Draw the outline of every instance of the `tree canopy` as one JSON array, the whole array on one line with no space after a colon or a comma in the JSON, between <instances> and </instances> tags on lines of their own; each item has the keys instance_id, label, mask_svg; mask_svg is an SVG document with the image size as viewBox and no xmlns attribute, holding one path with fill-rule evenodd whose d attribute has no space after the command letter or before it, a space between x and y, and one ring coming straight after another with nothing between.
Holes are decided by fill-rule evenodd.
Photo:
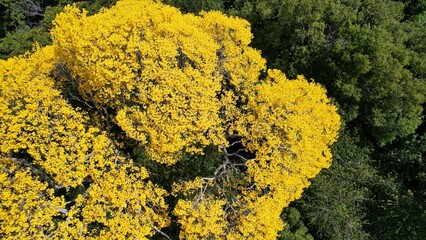
<instances>
[{"instance_id":1,"label":"tree canopy","mask_svg":"<svg viewBox=\"0 0 426 240\"><path fill-rule=\"evenodd\" d=\"M402 22L404 15L402 3L387 0L373 1L352 0L348 1L324 0L320 1L304 0L286 0L282 1L270 0L262 0L240 1L236 0L230 12L246 18L253 23L256 37L254 45L262 50L270 66L281 69L291 76L302 73L325 85L331 96L337 100L340 112L347 123L353 123L364 128L378 145L385 145L398 138L414 133L422 120L425 87L424 62L419 59L421 51L413 51L413 46L419 46L412 43L420 32L425 32L408 22Z\"/></svg>"},{"instance_id":2,"label":"tree canopy","mask_svg":"<svg viewBox=\"0 0 426 240\"><path fill-rule=\"evenodd\" d=\"M259 51L249 46L252 36L249 22L236 17L229 17L217 11L203 12L198 15L182 13L177 9L155 1L120 0L115 6L90 16L75 6L68 6L55 18L51 46L37 47L33 52L0 62L0 141L0 185L0 236L5 239L30 238L144 239L157 233L167 237L168 228L174 228L181 238L274 239L284 225L280 217L282 209L301 196L302 190L310 185L309 180L331 164L330 145L336 141L340 120L336 107L330 103L324 88L300 75L291 81L280 70L266 68ZM203 164L206 172L196 168Z\"/></svg>"}]
</instances>

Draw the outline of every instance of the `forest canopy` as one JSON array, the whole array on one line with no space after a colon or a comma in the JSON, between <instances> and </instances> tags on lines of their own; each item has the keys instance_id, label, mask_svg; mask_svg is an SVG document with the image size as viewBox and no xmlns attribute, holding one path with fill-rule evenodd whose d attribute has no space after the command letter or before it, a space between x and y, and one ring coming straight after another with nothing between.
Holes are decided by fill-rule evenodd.
<instances>
[{"instance_id":1,"label":"forest canopy","mask_svg":"<svg viewBox=\"0 0 426 240\"><path fill-rule=\"evenodd\" d=\"M198 239L218 238L229 239L274 239L285 224L280 217L282 210L299 197L320 170L330 166L332 157L330 147L336 141L340 123L336 107L330 103L324 88L300 75L290 80L278 69L268 69L259 51L249 46L252 38L249 22L237 17L230 17L218 11L202 12L198 15L181 13L178 9L155 1L120 0L111 8L90 16L75 6L68 6L53 20L52 45L35 47L32 52L0 62L0 159L0 237L6 239L44 238L65 239L145 239L156 234L167 238Z\"/></svg>"}]
</instances>

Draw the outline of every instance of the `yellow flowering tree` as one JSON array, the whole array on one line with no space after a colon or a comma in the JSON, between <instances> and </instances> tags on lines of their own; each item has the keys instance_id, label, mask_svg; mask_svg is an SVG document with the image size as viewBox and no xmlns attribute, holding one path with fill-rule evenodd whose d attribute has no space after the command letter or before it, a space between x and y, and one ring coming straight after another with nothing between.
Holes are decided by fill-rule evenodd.
<instances>
[{"instance_id":1,"label":"yellow flowering tree","mask_svg":"<svg viewBox=\"0 0 426 240\"><path fill-rule=\"evenodd\" d=\"M53 76L54 68L58 61L54 55L53 46L38 50L31 55L0 62L1 89L0 102L0 131L1 147L0 176L1 180L0 209L0 235L1 239L66 238L75 239L96 236L105 236L117 239L128 235L134 238L152 235L155 228L161 228L169 224L166 205L163 198L167 193L148 181L144 181L148 175L146 169L133 166L131 160L122 156L106 133L95 127L91 127L84 113L70 105L56 88ZM132 219L127 222L122 219ZM76 189L83 189L80 193Z\"/></svg>"},{"instance_id":2,"label":"yellow flowering tree","mask_svg":"<svg viewBox=\"0 0 426 240\"><path fill-rule=\"evenodd\" d=\"M113 7L91 16L73 6L68 6L54 21L55 27L52 31L53 45L36 49L33 53L0 62L0 162L1 193L0 198L0 237L7 239L26 238L84 239L145 239L158 233L168 238L195 239L274 239L285 224L279 219L282 209L301 196L303 189L309 186L309 179L331 164L330 145L336 140L340 119L322 87L301 77L291 80L278 70L266 70L265 63L259 52L249 46L252 37L248 21L226 16L219 12L203 12L199 15L183 14L176 9L151 0L121 0ZM137 153L143 152L143 162Z\"/></svg>"}]
</instances>

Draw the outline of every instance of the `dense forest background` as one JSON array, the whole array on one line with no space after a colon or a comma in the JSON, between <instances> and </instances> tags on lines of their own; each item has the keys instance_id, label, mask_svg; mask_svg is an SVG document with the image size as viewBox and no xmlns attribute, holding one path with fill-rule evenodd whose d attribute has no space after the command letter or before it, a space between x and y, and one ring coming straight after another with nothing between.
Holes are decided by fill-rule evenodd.
<instances>
[{"instance_id":1,"label":"dense forest background","mask_svg":"<svg viewBox=\"0 0 426 240\"><path fill-rule=\"evenodd\" d=\"M163 0L168 4L178 7L184 12L198 13L203 10L219 10L231 15L242 17L250 21L254 37L252 46L262 50L262 55L268 60L268 67L281 69L291 78L300 73L326 87L329 95L338 106L343 119L339 140L333 147L333 162L332 167L320 173L305 192L303 198L294 202L281 214L287 225L280 238L290 240L313 239L426 239L426 123L424 118L426 103L426 0L403 0L399 1L377 0ZM51 41L49 33L52 21L65 5L75 2L66 0L0 0L0 58L4 59L21 54L31 49L34 42L47 46ZM89 15L98 12L101 8L113 5L115 0L77 1L77 6L88 9Z\"/></svg>"}]
</instances>

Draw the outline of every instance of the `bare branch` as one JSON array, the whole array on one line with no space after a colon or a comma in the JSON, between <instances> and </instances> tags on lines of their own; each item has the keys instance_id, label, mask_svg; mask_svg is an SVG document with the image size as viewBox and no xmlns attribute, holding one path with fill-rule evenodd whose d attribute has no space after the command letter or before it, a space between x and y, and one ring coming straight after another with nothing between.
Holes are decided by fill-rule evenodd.
<instances>
[{"instance_id":1,"label":"bare branch","mask_svg":"<svg viewBox=\"0 0 426 240\"><path fill-rule=\"evenodd\" d=\"M237 134L227 134L229 135L225 135L226 140L227 139L232 138L236 138L241 136Z\"/></svg>"},{"instance_id":2,"label":"bare branch","mask_svg":"<svg viewBox=\"0 0 426 240\"><path fill-rule=\"evenodd\" d=\"M216 178L217 175L218 177L219 171L223 168L224 168L227 163L228 162L225 162L222 164L217 168L216 169L214 173L214 177L212 178Z\"/></svg>"},{"instance_id":3,"label":"bare branch","mask_svg":"<svg viewBox=\"0 0 426 240\"><path fill-rule=\"evenodd\" d=\"M235 156L240 158L244 160L245 161L254 160L252 159L248 159L244 157L237 153L238 151L237 152L230 154L227 155L230 156Z\"/></svg>"},{"instance_id":4,"label":"bare branch","mask_svg":"<svg viewBox=\"0 0 426 240\"><path fill-rule=\"evenodd\" d=\"M68 91L68 93L71 97L71 99L79 102L84 104L90 109L94 109L95 107L91 105L86 101L82 100L78 97L72 94L71 91Z\"/></svg>"},{"instance_id":5,"label":"bare branch","mask_svg":"<svg viewBox=\"0 0 426 240\"><path fill-rule=\"evenodd\" d=\"M45 173L36 168L33 164L29 162L24 159L14 158L8 158L18 163L20 165L29 168L34 175L38 176L43 180L44 180L48 183L50 187L55 189L55 191L64 188L62 185L58 184L57 184Z\"/></svg>"},{"instance_id":6,"label":"bare branch","mask_svg":"<svg viewBox=\"0 0 426 240\"><path fill-rule=\"evenodd\" d=\"M214 180L213 176L212 178L208 178L204 177L200 179L203 179L201 180L208 181L213 181Z\"/></svg>"},{"instance_id":7,"label":"bare branch","mask_svg":"<svg viewBox=\"0 0 426 240\"><path fill-rule=\"evenodd\" d=\"M166 238L170 240L172 240L168 235L160 230L154 226L152 226L154 230L162 235Z\"/></svg>"},{"instance_id":8,"label":"bare branch","mask_svg":"<svg viewBox=\"0 0 426 240\"><path fill-rule=\"evenodd\" d=\"M238 141L236 141L229 145L228 147L234 146L235 144L242 143L242 141L240 140Z\"/></svg>"},{"instance_id":9,"label":"bare branch","mask_svg":"<svg viewBox=\"0 0 426 240\"><path fill-rule=\"evenodd\" d=\"M64 208L61 208L57 211L63 214L67 214L68 212L68 210Z\"/></svg>"},{"instance_id":10,"label":"bare branch","mask_svg":"<svg viewBox=\"0 0 426 240\"><path fill-rule=\"evenodd\" d=\"M114 153L116 157L115 164L117 164L117 161L119 156L119 152L118 147L112 139L111 136L112 135L111 132L112 126L109 119L110 119L110 117L107 109L103 106L96 106L96 107L100 113L101 114L105 117L106 128L108 139L109 139L114 151Z\"/></svg>"},{"instance_id":11,"label":"bare branch","mask_svg":"<svg viewBox=\"0 0 426 240\"><path fill-rule=\"evenodd\" d=\"M33 17L42 16L44 15L43 7L38 2L31 0L14 0L14 2L19 10L21 12L25 15L29 17Z\"/></svg>"}]
</instances>

